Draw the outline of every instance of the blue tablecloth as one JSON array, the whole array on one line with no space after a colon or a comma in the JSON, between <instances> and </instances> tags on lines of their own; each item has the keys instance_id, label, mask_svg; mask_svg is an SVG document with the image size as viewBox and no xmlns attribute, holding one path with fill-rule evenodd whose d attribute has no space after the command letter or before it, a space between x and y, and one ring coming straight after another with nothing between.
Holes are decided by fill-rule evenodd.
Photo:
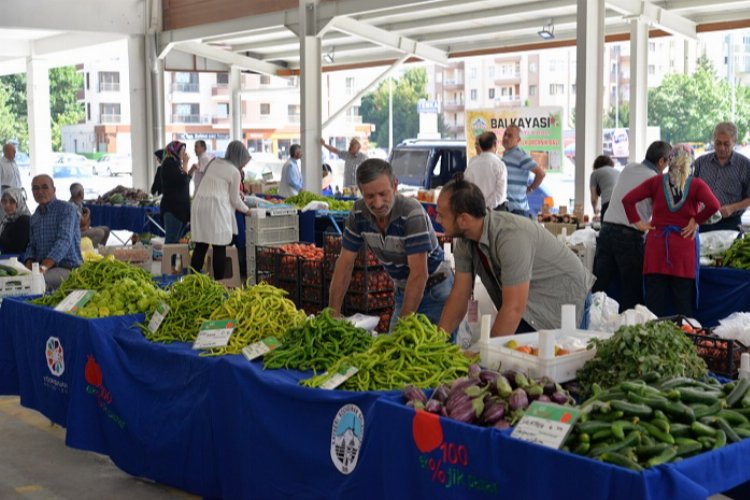
<instances>
[{"instance_id":1,"label":"blue tablecloth","mask_svg":"<svg viewBox=\"0 0 750 500\"><path fill-rule=\"evenodd\" d=\"M697 319L705 326L716 326L720 320L737 311L750 312L750 271L728 268L707 267L701 266L699 273L699 306L696 312Z\"/></svg>"},{"instance_id":2,"label":"blue tablecloth","mask_svg":"<svg viewBox=\"0 0 750 500\"><path fill-rule=\"evenodd\" d=\"M89 208L91 212L91 226L106 226L113 230L127 230L135 233L139 233L149 232L154 234L163 235L163 231L159 230L148 218L149 215L158 222L160 220L159 207L153 206L120 206L89 204L85 204L85 207Z\"/></svg>"},{"instance_id":3,"label":"blue tablecloth","mask_svg":"<svg viewBox=\"0 0 750 500\"><path fill-rule=\"evenodd\" d=\"M695 499L734 487L750 478L745 462L750 453L750 440L668 466L663 466L638 474L596 461L514 440L508 434L421 414L415 424L415 412L402 404L397 393L358 393L301 388L297 383L303 373L263 370L260 361L249 362L239 355L205 359L185 344L158 345L148 342L130 325L142 316L88 320L72 317L14 299L5 300L0 311L0 368L15 363L17 387L23 405L37 409L66 428L67 445L106 454L123 470L211 498L446 498L502 497L509 498L666 498ZM348 450L360 449L344 456L357 461L342 473L334 464L338 434L340 430Z\"/></svg>"}]
</instances>

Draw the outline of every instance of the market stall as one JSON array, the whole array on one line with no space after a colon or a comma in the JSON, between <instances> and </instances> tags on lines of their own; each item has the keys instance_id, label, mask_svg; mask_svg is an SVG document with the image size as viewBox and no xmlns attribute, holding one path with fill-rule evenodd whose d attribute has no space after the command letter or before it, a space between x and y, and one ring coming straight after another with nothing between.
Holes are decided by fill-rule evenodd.
<instances>
[{"instance_id":1,"label":"market stall","mask_svg":"<svg viewBox=\"0 0 750 500\"><path fill-rule=\"evenodd\" d=\"M91 211L91 226L106 226L113 230L127 230L137 234L148 232L161 235L165 234L161 224L158 206L103 205L86 203L88 204L83 205Z\"/></svg>"}]
</instances>

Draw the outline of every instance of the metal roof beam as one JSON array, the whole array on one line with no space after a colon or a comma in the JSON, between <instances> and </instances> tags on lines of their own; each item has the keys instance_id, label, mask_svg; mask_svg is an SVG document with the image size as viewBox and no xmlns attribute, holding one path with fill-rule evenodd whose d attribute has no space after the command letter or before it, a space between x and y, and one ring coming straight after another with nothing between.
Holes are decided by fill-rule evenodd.
<instances>
[{"instance_id":1,"label":"metal roof beam","mask_svg":"<svg viewBox=\"0 0 750 500\"><path fill-rule=\"evenodd\" d=\"M277 70L286 69L282 66L251 58L244 56L219 48L195 42L185 42L180 44L175 45L174 49L191 54L224 63L233 66L263 74L277 76Z\"/></svg>"},{"instance_id":2,"label":"metal roof beam","mask_svg":"<svg viewBox=\"0 0 750 500\"><path fill-rule=\"evenodd\" d=\"M680 15L660 7L650 2L643 0L606 0L606 5L628 17L639 17L655 26L669 33L693 40L697 40L696 23Z\"/></svg>"},{"instance_id":3,"label":"metal roof beam","mask_svg":"<svg viewBox=\"0 0 750 500\"><path fill-rule=\"evenodd\" d=\"M53 0L28 0L13 2L4 9L0 18L0 28L62 31L103 32L129 34L145 34L146 29L145 14L145 0L120 0L116 1L86 0L65 1Z\"/></svg>"}]
</instances>

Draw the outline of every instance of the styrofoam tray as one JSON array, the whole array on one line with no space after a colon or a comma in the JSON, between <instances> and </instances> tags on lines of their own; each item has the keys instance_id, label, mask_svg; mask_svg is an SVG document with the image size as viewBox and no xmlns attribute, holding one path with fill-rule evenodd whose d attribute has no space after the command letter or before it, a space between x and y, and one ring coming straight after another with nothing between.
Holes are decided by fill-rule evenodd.
<instances>
[{"instance_id":1,"label":"styrofoam tray","mask_svg":"<svg viewBox=\"0 0 750 500\"><path fill-rule=\"evenodd\" d=\"M533 378L548 377L558 383L566 382L576 378L576 373L585 363L595 355L596 349L573 352L569 354L548 359L544 359L503 346L510 340L515 340L519 346L526 345L538 346L539 338L538 331L533 333L491 338L488 343L479 341L481 365L489 368L505 370L512 369L524 372ZM611 337L612 333L585 330L577 330L564 332L560 330L552 330L555 335L555 344L565 348L576 346L584 348L590 339L595 338L603 339Z\"/></svg>"}]
</instances>

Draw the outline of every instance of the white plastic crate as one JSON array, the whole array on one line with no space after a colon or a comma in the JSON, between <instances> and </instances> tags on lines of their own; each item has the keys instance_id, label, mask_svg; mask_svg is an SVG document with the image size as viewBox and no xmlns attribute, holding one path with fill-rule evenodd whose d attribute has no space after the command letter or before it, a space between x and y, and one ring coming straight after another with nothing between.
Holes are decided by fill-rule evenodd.
<instances>
[{"instance_id":1,"label":"white plastic crate","mask_svg":"<svg viewBox=\"0 0 750 500\"><path fill-rule=\"evenodd\" d=\"M259 217L256 213L246 216L246 237L247 245L269 245L294 242L299 240L299 216L296 214Z\"/></svg>"},{"instance_id":2,"label":"white plastic crate","mask_svg":"<svg viewBox=\"0 0 750 500\"><path fill-rule=\"evenodd\" d=\"M512 369L520 371L534 378L538 378L546 376L559 383L567 382L576 378L576 372L590 359L597 353L595 349L579 351L549 359L545 359L510 348L503 346L512 339L520 346L528 345L537 347L539 340L539 332L532 333L492 338L487 342L479 342L481 365L489 368L505 370ZM582 330L577 330L566 332L559 330L553 330L555 337L555 344L564 348L585 348L588 341L593 338L609 338L613 333Z\"/></svg>"},{"instance_id":3,"label":"white plastic crate","mask_svg":"<svg viewBox=\"0 0 750 500\"><path fill-rule=\"evenodd\" d=\"M0 264L11 267L19 271L20 275L14 276L0 277L0 297L31 295L33 290L32 283L32 277L31 272L27 269L15 258L10 260L0 260Z\"/></svg>"}]
</instances>

